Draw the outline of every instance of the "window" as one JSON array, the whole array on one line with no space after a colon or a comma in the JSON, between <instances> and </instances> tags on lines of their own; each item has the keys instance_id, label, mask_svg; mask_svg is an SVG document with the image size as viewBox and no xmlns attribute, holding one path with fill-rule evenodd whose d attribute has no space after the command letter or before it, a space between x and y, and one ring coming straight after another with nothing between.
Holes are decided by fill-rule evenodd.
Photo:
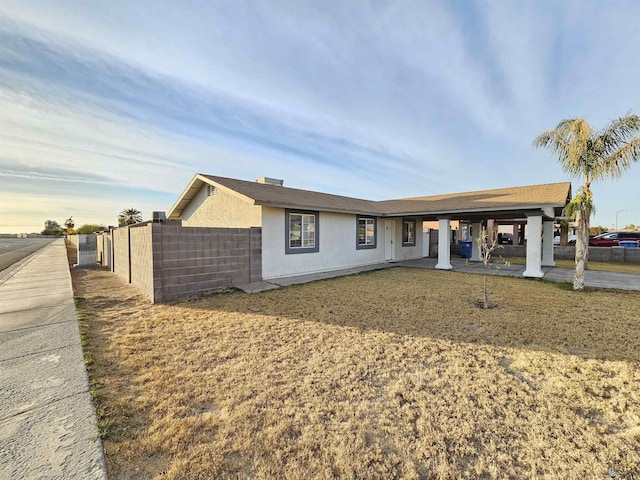
<instances>
[{"instance_id":1,"label":"window","mask_svg":"<svg viewBox=\"0 0 640 480\"><path fill-rule=\"evenodd\" d=\"M408 220L403 220L402 237L402 246L416 246L416 220L412 219Z\"/></svg>"},{"instance_id":2,"label":"window","mask_svg":"<svg viewBox=\"0 0 640 480\"><path fill-rule=\"evenodd\" d=\"M285 253L289 254L302 253L310 253L319 251L319 216L318 212L285 210L285 234L286 238Z\"/></svg>"},{"instance_id":3,"label":"window","mask_svg":"<svg viewBox=\"0 0 640 480\"><path fill-rule=\"evenodd\" d=\"M356 249L376 249L376 217L357 217L357 238Z\"/></svg>"}]
</instances>

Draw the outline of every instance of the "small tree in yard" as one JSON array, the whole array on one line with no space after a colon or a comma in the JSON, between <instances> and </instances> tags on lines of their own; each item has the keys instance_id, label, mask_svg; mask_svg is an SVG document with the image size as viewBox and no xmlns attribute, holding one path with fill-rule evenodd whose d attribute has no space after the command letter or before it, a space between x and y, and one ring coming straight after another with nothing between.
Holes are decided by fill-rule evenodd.
<instances>
[{"instance_id":1,"label":"small tree in yard","mask_svg":"<svg viewBox=\"0 0 640 480\"><path fill-rule=\"evenodd\" d=\"M503 248L497 241L497 228L490 232L483 226L478 239L478 250L484 266L483 283L483 309L489 309L489 295L487 283L487 277L493 252L498 248Z\"/></svg>"}]
</instances>

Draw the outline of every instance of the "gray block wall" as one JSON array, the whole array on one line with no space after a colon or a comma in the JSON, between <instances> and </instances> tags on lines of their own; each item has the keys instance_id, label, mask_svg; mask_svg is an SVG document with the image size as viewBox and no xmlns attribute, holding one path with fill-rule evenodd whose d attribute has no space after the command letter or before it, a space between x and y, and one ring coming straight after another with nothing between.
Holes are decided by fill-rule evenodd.
<instances>
[{"instance_id":1,"label":"gray block wall","mask_svg":"<svg viewBox=\"0 0 640 480\"><path fill-rule=\"evenodd\" d=\"M244 284L262 280L262 248L261 227L243 228L184 227L178 222L148 223L114 229L111 233L101 234L98 242L102 256L102 265L107 266L110 258L114 258L112 271L125 281L137 286L155 303L166 302L210 291L218 288Z\"/></svg>"},{"instance_id":2,"label":"gray block wall","mask_svg":"<svg viewBox=\"0 0 640 480\"><path fill-rule=\"evenodd\" d=\"M131 283L130 275L129 246L129 227L122 227L112 230L112 256L113 260L112 267L112 271L119 277L127 283Z\"/></svg>"},{"instance_id":3,"label":"gray block wall","mask_svg":"<svg viewBox=\"0 0 640 480\"><path fill-rule=\"evenodd\" d=\"M153 224L154 256L154 301L165 302L227 286L239 285L261 280L261 228L253 228L181 227L162 224Z\"/></svg>"},{"instance_id":4,"label":"gray block wall","mask_svg":"<svg viewBox=\"0 0 640 480\"><path fill-rule=\"evenodd\" d=\"M130 254L130 270L131 274L130 283L137 286L151 298L153 298L154 292L154 286L152 244L152 224L144 224L140 226L132 226L128 227L129 234Z\"/></svg>"},{"instance_id":5,"label":"gray block wall","mask_svg":"<svg viewBox=\"0 0 640 480\"><path fill-rule=\"evenodd\" d=\"M588 252L589 260L600 262L614 262L640 264L640 248L606 247L589 247ZM556 259L575 260L575 247L570 246L564 247L555 247L554 254Z\"/></svg>"},{"instance_id":6,"label":"gray block wall","mask_svg":"<svg viewBox=\"0 0 640 480\"><path fill-rule=\"evenodd\" d=\"M589 247L589 260L597 262L629 263L640 264L640 248L604 247ZM526 257L526 246L522 245L503 245L502 248L495 249L492 256L497 257L501 256L505 258L522 257ZM554 258L558 260L575 260L575 246L554 246ZM458 256L462 253L460 244L451 244L451 256ZM436 239L436 249L437 247L437 237ZM438 255L436 250L435 256Z\"/></svg>"},{"instance_id":7,"label":"gray block wall","mask_svg":"<svg viewBox=\"0 0 640 480\"><path fill-rule=\"evenodd\" d=\"M97 247L97 238L95 234L78 234L73 236L77 251L77 265L96 265Z\"/></svg>"}]
</instances>

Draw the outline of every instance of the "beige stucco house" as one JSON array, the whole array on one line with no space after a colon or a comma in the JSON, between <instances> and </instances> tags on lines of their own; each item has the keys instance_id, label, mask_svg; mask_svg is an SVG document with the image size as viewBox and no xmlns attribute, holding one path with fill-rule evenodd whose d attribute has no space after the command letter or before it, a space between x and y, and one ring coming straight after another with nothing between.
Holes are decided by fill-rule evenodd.
<instances>
[{"instance_id":1,"label":"beige stucco house","mask_svg":"<svg viewBox=\"0 0 640 480\"><path fill-rule=\"evenodd\" d=\"M438 262L436 269L450 269L450 221L463 220L472 223L476 232L480 231L482 222L488 219L519 219L526 222L528 235L525 277L543 277L541 265L553 265L553 223L571 197L571 186L569 182L380 201L374 201L286 187L281 180L263 178L254 182L215 176L196 174L167 215L169 219L180 219L185 226L220 227L262 227L262 278L267 279L423 257L422 221L438 221L439 229ZM472 260L480 260L474 244Z\"/></svg>"}]
</instances>

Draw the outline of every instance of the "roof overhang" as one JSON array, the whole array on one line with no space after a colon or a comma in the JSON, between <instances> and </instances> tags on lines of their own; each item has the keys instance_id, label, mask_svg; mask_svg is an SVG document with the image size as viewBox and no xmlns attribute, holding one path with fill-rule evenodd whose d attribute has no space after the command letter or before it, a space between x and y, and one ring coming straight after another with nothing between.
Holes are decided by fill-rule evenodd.
<instances>
[{"instance_id":1,"label":"roof overhang","mask_svg":"<svg viewBox=\"0 0 640 480\"><path fill-rule=\"evenodd\" d=\"M569 183L565 203L561 204L557 199L552 203L541 203L531 204L527 202L513 203L504 202L504 206L494 204L483 206L468 205L462 208L444 209L442 204L439 209L429 209L428 204L416 205L412 209L403 211L399 210L391 211L387 208L378 208L376 204L370 209L347 208L323 207L302 201L290 202L278 200L270 201L266 199L252 198L226 185L204 175L196 174L181 194L169 212L167 219L181 219L185 209L194 199L204 185L209 184L254 205L277 208L305 210L314 210L333 213L374 216L387 218L410 217L421 217L427 221L445 217L454 220L460 220L477 221L487 219L519 219L524 218L528 215L542 215L546 220L560 218L563 214L563 209L571 197L571 184ZM382 206L384 202L378 202Z\"/></svg>"},{"instance_id":2,"label":"roof overhang","mask_svg":"<svg viewBox=\"0 0 640 480\"><path fill-rule=\"evenodd\" d=\"M350 209L343 209L323 207L319 209L317 206L310 205L306 205L299 203L294 204L278 203L256 201L254 204L267 207L288 209L295 210L303 210L327 212L332 213L349 214L353 214L371 216L386 216L379 212Z\"/></svg>"},{"instance_id":3,"label":"roof overhang","mask_svg":"<svg viewBox=\"0 0 640 480\"><path fill-rule=\"evenodd\" d=\"M525 206L508 206L504 208L482 208L459 210L419 211L404 212L380 215L386 217L402 217L419 216L429 220L436 220L439 218L448 218L452 220L467 220L471 221L489 219L507 219L524 218L527 214L532 215L538 214L547 219L555 219L557 207L552 205L529 205Z\"/></svg>"},{"instance_id":4,"label":"roof overhang","mask_svg":"<svg viewBox=\"0 0 640 480\"><path fill-rule=\"evenodd\" d=\"M168 219L180 219L185 209L191 202L202 188L206 184L212 185L223 190L227 191L233 195L239 197L248 202L253 204L254 200L243 195L200 174L196 174L181 194L176 202L170 210L167 216Z\"/></svg>"},{"instance_id":5,"label":"roof overhang","mask_svg":"<svg viewBox=\"0 0 640 480\"><path fill-rule=\"evenodd\" d=\"M183 191L176 202L170 210L167 216L168 219L179 219L181 216L184 209L193 199L205 183L203 178L198 174L196 174L191 181Z\"/></svg>"}]
</instances>

